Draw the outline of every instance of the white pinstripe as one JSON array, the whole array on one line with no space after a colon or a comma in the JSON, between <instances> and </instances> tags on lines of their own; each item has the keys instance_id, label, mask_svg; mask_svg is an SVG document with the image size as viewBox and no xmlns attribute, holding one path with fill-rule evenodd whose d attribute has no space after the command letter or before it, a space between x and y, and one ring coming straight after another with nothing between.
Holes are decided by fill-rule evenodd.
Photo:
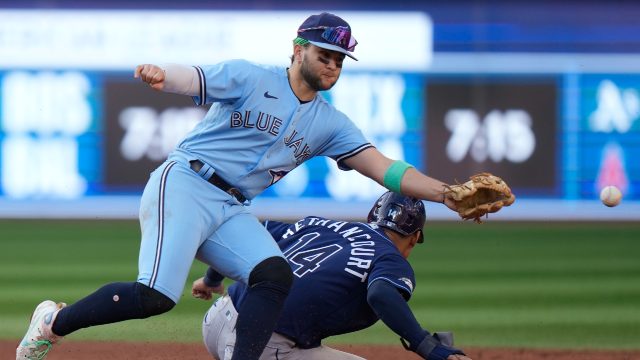
<instances>
[{"instance_id":1,"label":"white pinstripe","mask_svg":"<svg viewBox=\"0 0 640 360\"><path fill-rule=\"evenodd\" d=\"M177 162L170 162L163 171L160 182L159 199L158 212L159 210L158 219L158 236L156 244L156 252L152 274L149 283L149 287L153 288L155 284L158 273L158 270L160 262L164 235L164 202L166 183L166 179L170 170Z\"/></svg>"},{"instance_id":2,"label":"white pinstripe","mask_svg":"<svg viewBox=\"0 0 640 360\"><path fill-rule=\"evenodd\" d=\"M202 69L198 66L194 66L198 73L200 84L200 91L199 98L200 96L200 101L198 105L203 106L206 102L206 97L205 99L206 93L206 81L205 76Z\"/></svg>"},{"instance_id":3,"label":"white pinstripe","mask_svg":"<svg viewBox=\"0 0 640 360\"><path fill-rule=\"evenodd\" d=\"M355 155L364 150L370 147L373 147L373 145L369 143L366 143L352 150L347 153L341 155L336 158L336 162L339 162L345 159Z\"/></svg>"}]
</instances>

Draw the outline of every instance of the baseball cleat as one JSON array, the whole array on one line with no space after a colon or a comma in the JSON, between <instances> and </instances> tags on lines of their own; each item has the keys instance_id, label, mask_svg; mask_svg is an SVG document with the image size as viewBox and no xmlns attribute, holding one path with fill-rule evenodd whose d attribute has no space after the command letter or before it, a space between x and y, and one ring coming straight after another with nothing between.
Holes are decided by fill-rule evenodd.
<instances>
[{"instance_id":1,"label":"baseball cleat","mask_svg":"<svg viewBox=\"0 0 640 360\"><path fill-rule=\"evenodd\" d=\"M65 307L66 303L56 303L50 300L46 300L38 305L32 315L28 331L17 348L16 353L16 360L41 360L45 359L48 353L54 344L61 340L62 336L55 335L51 330L53 322L59 310Z\"/></svg>"}]
</instances>

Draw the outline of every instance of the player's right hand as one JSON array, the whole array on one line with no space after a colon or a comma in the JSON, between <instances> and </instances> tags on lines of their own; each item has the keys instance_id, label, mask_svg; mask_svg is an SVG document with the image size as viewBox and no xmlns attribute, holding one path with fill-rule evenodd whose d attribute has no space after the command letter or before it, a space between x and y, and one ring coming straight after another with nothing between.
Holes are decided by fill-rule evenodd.
<instances>
[{"instance_id":1,"label":"player's right hand","mask_svg":"<svg viewBox=\"0 0 640 360\"><path fill-rule=\"evenodd\" d=\"M160 67L156 65L150 64L143 64L137 66L134 73L134 78L140 78L144 82L150 85L153 89L158 90L163 90L164 86L165 75L165 71Z\"/></svg>"}]
</instances>

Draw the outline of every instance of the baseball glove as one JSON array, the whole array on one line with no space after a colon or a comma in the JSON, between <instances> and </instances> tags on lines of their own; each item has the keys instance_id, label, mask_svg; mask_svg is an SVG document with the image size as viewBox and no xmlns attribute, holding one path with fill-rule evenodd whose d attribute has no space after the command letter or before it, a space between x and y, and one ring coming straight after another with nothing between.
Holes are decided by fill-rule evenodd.
<instances>
[{"instance_id":1,"label":"baseball glove","mask_svg":"<svg viewBox=\"0 0 640 360\"><path fill-rule=\"evenodd\" d=\"M453 200L460 216L465 220L472 219L478 223L482 223L481 218L489 213L493 213L498 211L504 206L509 206L515 201L515 197L512 193L510 188L500 177L487 173L480 173L470 177L470 180L462 184L451 185L447 185L444 195Z\"/></svg>"}]
</instances>

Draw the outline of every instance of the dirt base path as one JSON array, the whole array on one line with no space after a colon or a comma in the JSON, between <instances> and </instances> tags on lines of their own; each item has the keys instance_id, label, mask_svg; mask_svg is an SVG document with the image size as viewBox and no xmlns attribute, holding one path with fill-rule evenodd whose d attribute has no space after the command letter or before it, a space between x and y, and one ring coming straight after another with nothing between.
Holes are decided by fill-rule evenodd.
<instances>
[{"instance_id":1,"label":"dirt base path","mask_svg":"<svg viewBox=\"0 0 640 360\"><path fill-rule=\"evenodd\" d=\"M187 344L181 343L147 343L97 342L70 341L66 341L55 348L47 358L47 360L77 360L81 359L104 360L134 359L141 360L170 360L177 359L184 360L211 359L202 344L196 343ZM474 360L600 360L605 359L628 360L640 360L640 351L606 351L518 349L468 348L467 353ZM335 347L371 360L415 360L420 358L414 354L406 351L399 346L378 346L343 345ZM13 341L0 341L0 359L13 359L17 342Z\"/></svg>"}]
</instances>

